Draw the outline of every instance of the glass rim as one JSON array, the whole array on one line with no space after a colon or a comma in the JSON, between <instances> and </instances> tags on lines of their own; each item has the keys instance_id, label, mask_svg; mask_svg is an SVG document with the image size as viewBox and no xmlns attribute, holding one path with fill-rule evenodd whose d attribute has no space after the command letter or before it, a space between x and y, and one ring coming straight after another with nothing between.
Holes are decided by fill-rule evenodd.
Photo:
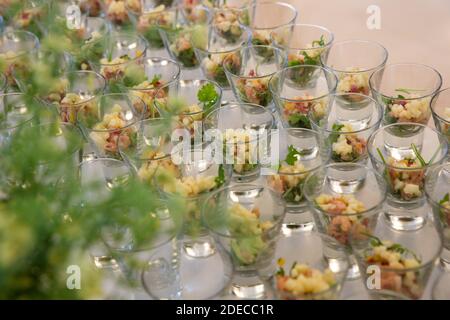
<instances>
[{"instance_id":1,"label":"glass rim","mask_svg":"<svg viewBox=\"0 0 450 320\"><path fill-rule=\"evenodd\" d=\"M432 113L439 121L444 123L450 125L450 119L448 120L444 119L441 115L437 113L435 109L436 107L437 100L439 99L439 95L445 92L446 94L449 93L450 93L450 87L447 87L447 88L440 90L432 97L430 104L430 108L432 112ZM449 103L449 107L450 109L450 105Z\"/></svg>"},{"instance_id":2,"label":"glass rim","mask_svg":"<svg viewBox=\"0 0 450 320\"><path fill-rule=\"evenodd\" d=\"M182 83L194 83L198 81L201 83L207 83L214 85L215 89L219 91L219 94L218 101L215 103L219 105L223 95L223 91L222 87L218 85L218 83L212 80L206 79L178 79L173 81L172 81L163 85L156 89L156 96L157 96L159 92L164 92L164 90L177 82L178 82L178 86ZM176 116L193 116L201 114L205 112L203 109L201 111L180 113L174 114ZM158 103L157 99L154 99L153 105L163 114L172 114L169 112L162 111L162 108L158 107ZM200 107L199 103L197 105ZM217 108L213 108L212 110L213 110ZM169 96L166 97L169 98Z\"/></svg>"},{"instance_id":3,"label":"glass rim","mask_svg":"<svg viewBox=\"0 0 450 320\"><path fill-rule=\"evenodd\" d=\"M73 71L69 71L64 73L63 76L66 76L66 79L68 79L70 74L82 74L93 75L98 80L102 81L102 84L100 89L99 87L100 92L94 95L90 98L77 103L70 104L69 107L76 107L81 106L87 103L91 102L97 98L103 95L105 91L107 86L107 82L104 76L103 76L99 73L92 70L77 70ZM58 107L60 107L62 103L58 103Z\"/></svg>"},{"instance_id":4,"label":"glass rim","mask_svg":"<svg viewBox=\"0 0 450 320\"><path fill-rule=\"evenodd\" d=\"M133 94L127 93L107 93L99 96L98 99L101 99L105 97L117 96L121 96L126 97L131 100L131 95L133 99L137 99L142 104L144 108L142 112L140 112L139 117L139 118L125 126L124 127L106 130L100 130L91 128L84 125L83 121L80 120L79 112L77 112L76 123L87 129L90 132L102 132L104 133L124 130L129 128L135 125L140 121L142 120L145 114L146 109L147 111L147 106L143 100L139 97ZM137 113L137 111L132 104L130 109L134 112L132 113ZM103 116L99 121L94 124L97 124L103 120ZM100 101L97 103L99 104L102 102Z\"/></svg>"},{"instance_id":5,"label":"glass rim","mask_svg":"<svg viewBox=\"0 0 450 320\"><path fill-rule=\"evenodd\" d=\"M319 100L334 94L338 84L338 79L336 75L330 70L321 66L311 65L297 65L295 66L285 67L275 72L269 80L268 87L271 93L276 97L285 101L296 103L305 102L311 102ZM327 93L320 96L309 99L301 99L285 98L280 95L274 87L273 83L277 75L287 71L291 69L308 69L312 68L317 70L321 70L332 77L335 81L333 88ZM328 83L327 76L326 78L327 82Z\"/></svg>"},{"instance_id":6,"label":"glass rim","mask_svg":"<svg viewBox=\"0 0 450 320\"><path fill-rule=\"evenodd\" d=\"M7 130L11 130L16 129L27 123L32 121L35 117L34 115L28 112L27 112L29 115L26 120L23 121L18 124L11 127L0 127L0 131ZM11 96L25 97L25 94L21 92L7 92L3 93L0 93L0 100L6 97ZM8 113L9 112L5 113L8 114Z\"/></svg>"},{"instance_id":7,"label":"glass rim","mask_svg":"<svg viewBox=\"0 0 450 320\"><path fill-rule=\"evenodd\" d=\"M294 24L297 19L298 15L298 10L292 5L288 3L279 1L263 1L261 2L256 2L252 4L247 7L241 9L241 11L251 9L255 10L254 9L259 6L266 6L266 5L278 7L283 7L288 9L293 13L293 17L290 18L288 22L284 22L281 24L271 27L255 27L249 26L249 28L253 31L272 30L280 27L289 25ZM242 24L241 19L239 15L238 21Z\"/></svg>"},{"instance_id":8,"label":"glass rim","mask_svg":"<svg viewBox=\"0 0 450 320\"><path fill-rule=\"evenodd\" d=\"M249 45L247 46L241 47L227 54L224 58L222 65L224 70L226 74L235 78L242 79L252 80L268 78L272 77L275 73L281 70L284 66L286 61L286 57L284 56L283 52L280 48L270 45ZM250 50L255 48L266 48L273 49L277 51L282 60L281 68L277 68L275 71L265 75L259 76L245 76L237 75L230 71L228 66L226 62L229 58L233 54L240 52L243 50ZM276 60L275 62L276 66L278 64Z\"/></svg>"},{"instance_id":9,"label":"glass rim","mask_svg":"<svg viewBox=\"0 0 450 320\"><path fill-rule=\"evenodd\" d=\"M122 167L126 168L130 175L133 176L133 170L131 169L129 165L127 165L125 161L109 157L98 157L100 158L96 158L86 159L80 162L77 166L78 170L79 170L83 167L92 163L101 162L99 163L104 162L115 163L122 166Z\"/></svg>"},{"instance_id":10,"label":"glass rim","mask_svg":"<svg viewBox=\"0 0 450 320\"><path fill-rule=\"evenodd\" d=\"M146 65L149 60L153 61L154 62L161 62L165 61L169 62L169 64L176 67L176 72L166 84L175 82L175 81L179 80L181 72L181 68L179 64L174 60L170 58L159 57L153 56L149 57L145 56L144 61L144 65ZM155 90L159 90L160 87L155 88L151 89L142 88L126 87L130 90L139 92L144 91Z\"/></svg>"},{"instance_id":11,"label":"glass rim","mask_svg":"<svg viewBox=\"0 0 450 320\"><path fill-rule=\"evenodd\" d=\"M424 64L418 63L394 63L392 64L385 65L372 73L369 78L369 86L371 90L383 98L398 100L412 101L426 98L435 96L437 92L439 92L443 82L442 74L436 69L430 66ZM382 72L384 73L387 68L397 67L400 66L411 66L423 68L435 73L437 75L439 84L437 88L433 89L431 93L412 98L399 98L383 94L380 90L375 88L374 83L373 85L375 75Z\"/></svg>"},{"instance_id":12,"label":"glass rim","mask_svg":"<svg viewBox=\"0 0 450 320\"><path fill-rule=\"evenodd\" d=\"M222 192L226 192L234 188L241 188L264 189L269 189L269 187L261 183L260 184L254 183L244 183L240 184L232 185L227 185L218 189L214 190L205 200L203 205L201 209L201 220L205 225L208 230L214 234L229 239L241 239L254 238L256 235L238 237L233 235L220 232L216 230L212 227L210 225L207 221L204 216L206 205L210 199L211 199L216 195ZM262 235L266 234L271 231L275 229L283 223L285 212L279 216L274 223L272 227L267 231L262 232L261 236ZM238 201L233 203L239 203Z\"/></svg>"},{"instance_id":13,"label":"glass rim","mask_svg":"<svg viewBox=\"0 0 450 320\"><path fill-rule=\"evenodd\" d=\"M416 171L423 170L434 167L440 165L441 161L445 159L447 155L448 150L448 145L447 140L443 134L436 130L428 126L418 123L403 122L399 123L395 123L380 127L372 133L367 142L367 146L372 145L377 135L383 132L391 127L400 126L418 126L426 130L431 130L438 138L442 138L440 143L437 150L443 149L443 145L447 151L447 152L443 153L435 162L430 164L428 163L424 166L416 168L405 168L391 165L387 163L384 163L382 159L379 159L378 153L371 152L373 148L367 147L367 151L370 157L371 161L374 161L378 164L390 169L394 169L404 171Z\"/></svg>"},{"instance_id":14,"label":"glass rim","mask_svg":"<svg viewBox=\"0 0 450 320\"><path fill-rule=\"evenodd\" d=\"M28 31L22 30L12 29L14 30L9 30L5 31L3 35L12 34L23 34L27 36L28 40L32 40L34 44L32 48L30 50L26 50L23 52L13 56L13 57L9 58L5 58L5 60L13 60L17 58L31 53L39 48L40 44L39 38L33 33ZM5 54L9 51L0 51L0 54Z\"/></svg>"},{"instance_id":15,"label":"glass rim","mask_svg":"<svg viewBox=\"0 0 450 320\"><path fill-rule=\"evenodd\" d=\"M321 49L325 49L329 47L333 42L335 37L333 33L327 28L323 26L314 24L298 23L294 23L292 26L288 25L281 26L274 29L270 34L270 38L272 43L276 46L281 46L276 40L275 42L274 34L278 31L286 29L288 27L303 27L320 29L321 30L328 34L329 38L327 42L326 42L324 46L314 46L310 48L306 48L296 47L286 46L287 51L288 50L296 50L307 51Z\"/></svg>"},{"instance_id":16,"label":"glass rim","mask_svg":"<svg viewBox=\"0 0 450 320\"><path fill-rule=\"evenodd\" d=\"M338 73L349 74L359 74L363 73L374 72L385 66L389 56L387 49L383 45L378 42L370 40L352 39L354 40L346 40L334 42L323 51L320 56L320 60L323 66L333 71ZM328 62L324 62L324 56L329 54L332 48L340 45L344 45L349 43L361 43L373 45L378 47L383 53L383 58L381 62L377 66L356 71L342 70L329 66Z\"/></svg>"},{"instance_id":17,"label":"glass rim","mask_svg":"<svg viewBox=\"0 0 450 320\"><path fill-rule=\"evenodd\" d=\"M424 186L425 195L428 201L432 203L431 204L440 208L447 209L441 205L439 201L435 200L433 196L431 194L431 190L429 190L428 184L426 180ZM438 165L434 169L434 170L438 170L440 172L446 169L447 167L450 173L450 162L449 162ZM427 179L428 178L424 179L427 180Z\"/></svg>"},{"instance_id":18,"label":"glass rim","mask_svg":"<svg viewBox=\"0 0 450 320\"><path fill-rule=\"evenodd\" d=\"M251 41L252 36L251 32L248 28L244 26L240 26L242 29L247 35L246 39L244 39L240 42L236 43L236 46L229 49L217 51L212 51L198 47L194 47L194 51L197 51L203 54L211 55L220 54L227 54L225 55L223 60L230 54L240 49L241 48L248 46L248 45Z\"/></svg>"},{"instance_id":19,"label":"glass rim","mask_svg":"<svg viewBox=\"0 0 450 320\"><path fill-rule=\"evenodd\" d=\"M316 196L312 199L307 192L304 192L304 195L307 201L310 205L313 204L313 210L316 210L323 214L327 216L336 216L334 217L345 216L349 217L356 216L360 216L368 214L376 214L375 210L381 209L384 203L387 198L388 189L387 184L382 176L374 169L366 165L358 163L352 162L342 162L338 163L331 163L321 167L325 173L327 169L335 167L358 167L365 170L366 174L371 173L377 178L377 183L383 182L382 183L384 191L383 195L379 201L374 205L360 212L356 213L344 213L336 214L323 210L320 206L316 204ZM304 184L306 185L310 181L314 179L317 172L311 174L306 178ZM341 195L350 195L347 193L342 193Z\"/></svg>"},{"instance_id":20,"label":"glass rim","mask_svg":"<svg viewBox=\"0 0 450 320\"><path fill-rule=\"evenodd\" d=\"M363 97L371 101L374 105L376 109L378 109L379 114L379 118L376 122L369 126L363 129L346 132L336 131L322 127L318 122L314 120L314 117L309 116L314 110L308 110L308 116L310 120L320 131L328 133L351 134L355 134L365 132L379 127L383 119L383 106L379 103L373 98L369 96L359 93L332 93L326 96L328 96L336 98L342 96L358 96Z\"/></svg>"}]
</instances>

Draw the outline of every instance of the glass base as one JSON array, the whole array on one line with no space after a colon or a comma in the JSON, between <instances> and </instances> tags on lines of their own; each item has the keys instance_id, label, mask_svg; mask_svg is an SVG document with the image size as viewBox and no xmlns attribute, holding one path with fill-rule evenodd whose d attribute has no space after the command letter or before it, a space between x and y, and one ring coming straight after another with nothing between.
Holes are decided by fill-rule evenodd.
<instances>
[{"instance_id":1,"label":"glass base","mask_svg":"<svg viewBox=\"0 0 450 320\"><path fill-rule=\"evenodd\" d=\"M392 213L385 212L384 216L389 226L393 229L399 231L415 231L420 229L425 226L427 221L426 217L417 216L413 216L409 214L406 210L402 215L400 212Z\"/></svg>"},{"instance_id":2,"label":"glass base","mask_svg":"<svg viewBox=\"0 0 450 320\"><path fill-rule=\"evenodd\" d=\"M346 278L348 279L346 280L352 280L359 279L361 276L360 270L355 257L352 254L349 258L350 264L347 274Z\"/></svg>"},{"instance_id":3,"label":"glass base","mask_svg":"<svg viewBox=\"0 0 450 320\"><path fill-rule=\"evenodd\" d=\"M212 239L205 239L201 240L194 240L184 241L183 244L183 249L187 256L191 257L192 258L207 258L215 254L216 250L215 246L212 241Z\"/></svg>"},{"instance_id":4,"label":"glass base","mask_svg":"<svg viewBox=\"0 0 450 320\"><path fill-rule=\"evenodd\" d=\"M228 294L237 298L242 299L256 299L260 300L265 299L273 299L273 291L272 287L268 281L264 281L261 277L257 276L241 276L238 274L233 277L232 282L230 286Z\"/></svg>"},{"instance_id":5,"label":"glass base","mask_svg":"<svg viewBox=\"0 0 450 320\"><path fill-rule=\"evenodd\" d=\"M441 254L440 259L440 265L446 272L450 272L450 250L445 248L444 248Z\"/></svg>"},{"instance_id":6,"label":"glass base","mask_svg":"<svg viewBox=\"0 0 450 320\"><path fill-rule=\"evenodd\" d=\"M286 207L286 216L283 223L282 227L282 231L283 235L288 236L298 232L312 231L315 227L313 217L307 209L303 208L290 207Z\"/></svg>"},{"instance_id":7,"label":"glass base","mask_svg":"<svg viewBox=\"0 0 450 320\"><path fill-rule=\"evenodd\" d=\"M312 231L314 228L314 224L313 222L299 223L291 222L287 222L289 223L283 223L281 231L284 236L289 236L295 233Z\"/></svg>"}]
</instances>

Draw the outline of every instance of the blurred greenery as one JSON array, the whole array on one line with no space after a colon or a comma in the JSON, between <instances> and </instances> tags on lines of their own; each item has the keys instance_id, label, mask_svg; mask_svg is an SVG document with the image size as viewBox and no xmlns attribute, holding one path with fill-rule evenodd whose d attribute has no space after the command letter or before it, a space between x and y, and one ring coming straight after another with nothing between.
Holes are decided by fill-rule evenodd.
<instances>
[{"instance_id":1,"label":"blurred greenery","mask_svg":"<svg viewBox=\"0 0 450 320\"><path fill-rule=\"evenodd\" d=\"M25 68L24 79L26 85L22 87L26 107L33 115L33 119L29 124L18 127L13 131L0 125L0 299L65 299L102 298L102 272L95 267L88 254L88 248L102 239L100 233L105 226L119 226L127 228L132 232L134 245L149 244L159 231L159 217L150 213L167 204L179 227L180 221L175 213L182 210L176 200L164 205L153 188L133 178L109 191L107 197L93 203L84 200L106 186L102 183L81 186L77 167L71 160L70 156L78 147L76 138L68 138L66 148L55 147L51 132L42 129L41 123L54 123L55 131L59 129L58 114L41 103L37 98L46 95L59 81L62 67L60 62L68 52L76 52L80 43L72 39L50 8L51 0L44 3L46 12L41 21L47 31L40 39L42 51L53 54L43 54L40 59L33 57ZM81 290L69 290L66 285L67 269L71 265L78 265L81 269ZM0 6L6 22L10 23L29 1L10 1L10 7ZM0 101L0 111L5 119L7 111ZM3 59L0 65L7 64Z\"/></svg>"}]
</instances>

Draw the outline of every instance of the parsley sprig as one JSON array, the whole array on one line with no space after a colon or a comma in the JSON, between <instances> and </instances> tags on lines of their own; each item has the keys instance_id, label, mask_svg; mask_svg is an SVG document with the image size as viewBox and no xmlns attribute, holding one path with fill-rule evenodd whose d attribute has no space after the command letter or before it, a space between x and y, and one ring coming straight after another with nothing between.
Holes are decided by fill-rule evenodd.
<instances>
[{"instance_id":1,"label":"parsley sprig","mask_svg":"<svg viewBox=\"0 0 450 320\"><path fill-rule=\"evenodd\" d=\"M203 85L200 89L197 94L197 97L199 101L202 105L205 112L209 111L218 101L219 99L219 95L215 87L212 83L208 83L208 84Z\"/></svg>"},{"instance_id":2,"label":"parsley sprig","mask_svg":"<svg viewBox=\"0 0 450 320\"><path fill-rule=\"evenodd\" d=\"M288 153L284 161L289 165L295 165L295 163L299 158L302 154L302 153L297 150L293 145L289 145L288 148Z\"/></svg>"}]
</instances>

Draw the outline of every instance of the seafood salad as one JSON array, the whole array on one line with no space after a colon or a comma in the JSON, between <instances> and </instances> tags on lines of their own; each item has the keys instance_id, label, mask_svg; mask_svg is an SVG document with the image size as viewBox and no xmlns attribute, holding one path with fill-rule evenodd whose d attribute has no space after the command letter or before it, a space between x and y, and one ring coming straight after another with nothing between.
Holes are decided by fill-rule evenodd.
<instances>
[{"instance_id":1,"label":"seafood salad","mask_svg":"<svg viewBox=\"0 0 450 320\"><path fill-rule=\"evenodd\" d=\"M398 89L395 91L402 91L403 93L394 98L384 98L383 101L386 107L385 116L385 123L409 122L427 124L428 121L431 115L430 102L430 98L419 98L419 95L412 93L408 93L403 89Z\"/></svg>"},{"instance_id":2,"label":"seafood salad","mask_svg":"<svg viewBox=\"0 0 450 320\"><path fill-rule=\"evenodd\" d=\"M63 99L59 103L59 110L61 121L75 123L78 112L82 112L86 117L89 114L94 114L97 110L97 105L94 100L90 98L84 100L79 94L73 93L66 93Z\"/></svg>"},{"instance_id":3,"label":"seafood salad","mask_svg":"<svg viewBox=\"0 0 450 320\"><path fill-rule=\"evenodd\" d=\"M271 76L259 77L255 70L250 70L247 77L239 78L236 82L236 87L239 94L240 98L243 102L257 104L262 106L266 106L272 101L272 97L268 85Z\"/></svg>"},{"instance_id":4,"label":"seafood salad","mask_svg":"<svg viewBox=\"0 0 450 320\"><path fill-rule=\"evenodd\" d=\"M129 18L126 6L127 6L126 1L127 0L106 0L105 2L107 6L106 15L108 19L112 22L117 25L123 25L128 23L129 22Z\"/></svg>"},{"instance_id":5,"label":"seafood salad","mask_svg":"<svg viewBox=\"0 0 450 320\"><path fill-rule=\"evenodd\" d=\"M327 104L325 99L321 99L315 100L314 96L313 96L306 93L302 96L297 96L284 102L282 113L284 120L288 123L290 127L299 128L305 128L310 129L311 125L310 120L308 116L309 111L312 109L315 116L318 117L323 117L326 112Z\"/></svg>"},{"instance_id":6,"label":"seafood salad","mask_svg":"<svg viewBox=\"0 0 450 320\"><path fill-rule=\"evenodd\" d=\"M370 90L369 87L369 75L365 72L356 67L347 68L347 72L343 72L339 74L339 79L336 91L339 93L357 93L365 95L369 95ZM359 102L354 99L360 100L364 98L358 97L348 95L343 97L353 102Z\"/></svg>"},{"instance_id":7,"label":"seafood salad","mask_svg":"<svg viewBox=\"0 0 450 320\"><path fill-rule=\"evenodd\" d=\"M262 222L260 219L260 212L258 208L254 208L250 210L235 202L229 209L229 229L234 238L231 242L232 257L240 266L247 266L255 264L258 258L264 251L268 247L264 238L264 233L273 227L273 223L270 221L266 221Z\"/></svg>"},{"instance_id":8,"label":"seafood salad","mask_svg":"<svg viewBox=\"0 0 450 320\"><path fill-rule=\"evenodd\" d=\"M151 118L159 116L158 112L153 108L155 99L163 99L167 98L167 90L157 90L166 84L161 78L163 77L159 74L155 74L151 80L147 79L131 88L130 89L136 97L140 98L144 102L147 107L147 113L143 118ZM141 101L137 100L135 104L134 103L135 109L139 112L143 112L140 109L142 105Z\"/></svg>"},{"instance_id":9,"label":"seafood salad","mask_svg":"<svg viewBox=\"0 0 450 320\"><path fill-rule=\"evenodd\" d=\"M320 65L320 56L323 51L325 44L324 36L322 35L319 40L315 40L310 43L306 45L305 49L301 50L297 50L296 52L291 51L288 55L288 67L306 64L307 65Z\"/></svg>"},{"instance_id":10,"label":"seafood salad","mask_svg":"<svg viewBox=\"0 0 450 320\"><path fill-rule=\"evenodd\" d=\"M170 29L174 25L175 21L175 16L174 12L166 10L165 5L161 5L144 14L140 15L137 24L137 29L149 42L152 47L161 48L164 46L163 41L160 36L158 28L166 29Z\"/></svg>"},{"instance_id":11,"label":"seafood salad","mask_svg":"<svg viewBox=\"0 0 450 320\"><path fill-rule=\"evenodd\" d=\"M413 299L417 299L421 296L424 289L419 281L419 271L410 270L421 266L421 260L417 255L407 248L399 244L388 241L382 241L375 237L371 236L370 247L364 254L364 261L368 266L373 265L377 265L381 267L381 289L394 291Z\"/></svg>"},{"instance_id":12,"label":"seafood salad","mask_svg":"<svg viewBox=\"0 0 450 320\"><path fill-rule=\"evenodd\" d=\"M214 15L213 20L213 26L217 33L225 39L230 42L236 42L242 36L243 30L240 24L238 19L239 15L238 11L225 5L222 10L217 10Z\"/></svg>"},{"instance_id":13,"label":"seafood salad","mask_svg":"<svg viewBox=\"0 0 450 320\"><path fill-rule=\"evenodd\" d=\"M257 153L257 147L256 143L251 143L252 137L248 132L241 130L227 129L223 138L224 144L224 150L227 155L232 155L234 163L233 166L233 171L237 174L243 175L255 171L259 166L256 159Z\"/></svg>"},{"instance_id":14,"label":"seafood salad","mask_svg":"<svg viewBox=\"0 0 450 320\"><path fill-rule=\"evenodd\" d=\"M223 66L224 61L227 56L227 53L211 53L202 60L201 66L205 74L206 78L217 82L220 86L224 87L228 87L229 85Z\"/></svg>"},{"instance_id":15,"label":"seafood salad","mask_svg":"<svg viewBox=\"0 0 450 320\"><path fill-rule=\"evenodd\" d=\"M332 154L332 160L339 162L351 162L356 161L362 158L366 153L366 149L367 141L363 138L358 136L354 131L350 124L334 124L332 128L333 133L328 136L331 144Z\"/></svg>"},{"instance_id":16,"label":"seafood salad","mask_svg":"<svg viewBox=\"0 0 450 320\"><path fill-rule=\"evenodd\" d=\"M345 245L349 244L350 237L357 238L369 231L369 219L358 214L366 210L365 205L360 201L356 199L354 195L340 195L334 196L327 194L320 194L314 201L319 208L327 213L326 219L327 221L327 233L341 243Z\"/></svg>"},{"instance_id":17,"label":"seafood salad","mask_svg":"<svg viewBox=\"0 0 450 320\"><path fill-rule=\"evenodd\" d=\"M306 299L313 298L312 294L318 299L334 298L332 297L327 297L327 295L322 296L318 295L327 291L338 283L336 282L335 276L331 270L327 268L323 271L311 267L307 264L303 264L295 262L288 273L286 273L283 267L284 263L284 259L278 259L279 268L276 275L276 287L282 299L291 300L297 299L301 300Z\"/></svg>"}]
</instances>

